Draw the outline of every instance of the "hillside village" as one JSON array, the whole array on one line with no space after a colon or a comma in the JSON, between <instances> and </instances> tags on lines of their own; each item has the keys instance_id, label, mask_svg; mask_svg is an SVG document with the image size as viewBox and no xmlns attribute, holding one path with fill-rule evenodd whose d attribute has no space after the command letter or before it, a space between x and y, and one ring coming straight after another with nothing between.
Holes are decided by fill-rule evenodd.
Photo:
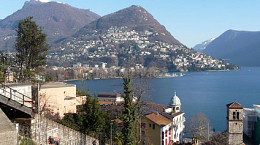
<instances>
[{"instance_id":1,"label":"hillside village","mask_svg":"<svg viewBox=\"0 0 260 145\"><path fill-rule=\"evenodd\" d=\"M159 35L165 35L164 33L160 34L157 32L146 30L143 33L128 29L127 26L119 27L115 26L110 28L103 33L94 30L89 33L79 36L79 38L74 38L70 41L65 41L64 44L55 49L47 56L48 62L54 65L64 65L71 66L78 62L92 66L98 65L97 62L106 62L108 67L134 67L137 65L144 67L151 67L164 68L170 71L182 71L180 72L191 71L216 70L229 70L238 69L237 67L222 60L213 58L205 54L188 49L182 45L175 45L160 41L152 40L153 37Z\"/></svg>"}]
</instances>

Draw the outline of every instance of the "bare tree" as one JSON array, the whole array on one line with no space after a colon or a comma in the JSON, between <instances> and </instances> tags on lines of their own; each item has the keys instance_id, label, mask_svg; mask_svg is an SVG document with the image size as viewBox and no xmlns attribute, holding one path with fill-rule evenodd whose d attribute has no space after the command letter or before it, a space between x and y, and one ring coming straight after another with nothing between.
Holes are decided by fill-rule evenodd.
<instances>
[{"instance_id":1,"label":"bare tree","mask_svg":"<svg viewBox=\"0 0 260 145\"><path fill-rule=\"evenodd\" d=\"M205 139L209 137L210 131L209 121L207 117L202 113L198 113L198 114L191 116L187 123L187 128L186 133L189 133L193 136L191 137L203 138Z\"/></svg>"},{"instance_id":2,"label":"bare tree","mask_svg":"<svg viewBox=\"0 0 260 145\"><path fill-rule=\"evenodd\" d=\"M227 138L228 136L227 132L224 132L220 133L212 135L212 136L208 142L204 143L206 145L227 145L228 144L227 140L229 138Z\"/></svg>"}]
</instances>

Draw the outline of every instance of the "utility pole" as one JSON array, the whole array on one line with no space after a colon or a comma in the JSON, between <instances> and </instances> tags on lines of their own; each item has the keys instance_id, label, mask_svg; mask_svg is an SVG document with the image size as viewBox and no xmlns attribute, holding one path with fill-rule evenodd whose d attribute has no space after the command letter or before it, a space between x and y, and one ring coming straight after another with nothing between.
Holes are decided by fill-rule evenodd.
<instances>
[{"instance_id":1,"label":"utility pole","mask_svg":"<svg viewBox=\"0 0 260 145\"><path fill-rule=\"evenodd\" d=\"M112 145L112 127L113 123L112 122L110 123L111 129L111 133L110 137L111 141L110 139L110 145Z\"/></svg>"},{"instance_id":2,"label":"utility pole","mask_svg":"<svg viewBox=\"0 0 260 145\"><path fill-rule=\"evenodd\" d=\"M40 133L41 131L40 126L41 128L40 119L40 96L39 92L40 88L40 84L39 84L41 80L42 82L42 79L38 79L40 78L36 79L37 83L37 109L38 117L37 118L38 122L37 120L38 131L37 129L38 133L38 143L40 143Z\"/></svg>"}]
</instances>

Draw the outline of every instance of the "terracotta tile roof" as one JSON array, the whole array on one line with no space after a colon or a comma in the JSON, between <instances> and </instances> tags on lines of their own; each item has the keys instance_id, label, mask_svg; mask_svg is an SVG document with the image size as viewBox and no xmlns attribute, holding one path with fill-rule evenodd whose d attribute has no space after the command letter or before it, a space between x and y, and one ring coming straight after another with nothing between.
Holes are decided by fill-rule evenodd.
<instances>
[{"instance_id":1,"label":"terracotta tile roof","mask_svg":"<svg viewBox=\"0 0 260 145\"><path fill-rule=\"evenodd\" d=\"M233 103L227 104L227 106L228 108L233 109L243 109L243 106L240 104L236 102L231 102Z\"/></svg>"},{"instance_id":2,"label":"terracotta tile roof","mask_svg":"<svg viewBox=\"0 0 260 145\"><path fill-rule=\"evenodd\" d=\"M113 104L113 101L98 101L98 104Z\"/></svg>"},{"instance_id":3,"label":"terracotta tile roof","mask_svg":"<svg viewBox=\"0 0 260 145\"><path fill-rule=\"evenodd\" d=\"M159 114L152 113L151 114L145 115L145 117L157 124L161 126L164 126L169 124L173 121L170 120L158 113Z\"/></svg>"},{"instance_id":4,"label":"terracotta tile roof","mask_svg":"<svg viewBox=\"0 0 260 145\"><path fill-rule=\"evenodd\" d=\"M119 124L124 122L123 121L119 119L114 119L116 120L112 120L117 123Z\"/></svg>"}]
</instances>

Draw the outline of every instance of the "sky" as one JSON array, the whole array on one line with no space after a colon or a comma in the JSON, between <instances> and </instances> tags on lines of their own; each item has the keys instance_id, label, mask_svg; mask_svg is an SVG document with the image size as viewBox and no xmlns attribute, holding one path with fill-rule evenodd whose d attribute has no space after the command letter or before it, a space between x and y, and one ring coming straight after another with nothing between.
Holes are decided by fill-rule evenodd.
<instances>
[{"instance_id":1,"label":"sky","mask_svg":"<svg viewBox=\"0 0 260 145\"><path fill-rule=\"evenodd\" d=\"M260 31L260 0L57 0L66 3L74 7L88 9L102 16L112 13L132 5L137 5L141 6L154 16L154 18L160 22L174 37L186 46L191 47L208 39L217 37L227 30L231 29L249 31ZM0 9L0 19L3 19L10 15L21 8L26 0L1 0Z\"/></svg>"}]
</instances>

